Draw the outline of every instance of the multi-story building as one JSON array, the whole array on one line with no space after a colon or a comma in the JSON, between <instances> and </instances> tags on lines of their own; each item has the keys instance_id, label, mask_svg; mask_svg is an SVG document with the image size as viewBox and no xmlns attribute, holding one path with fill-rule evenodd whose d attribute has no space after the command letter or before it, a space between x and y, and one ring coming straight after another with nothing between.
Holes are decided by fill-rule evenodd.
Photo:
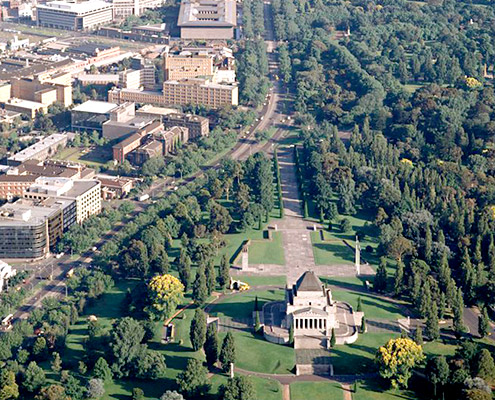
<instances>
[{"instance_id":1,"label":"multi-story building","mask_svg":"<svg viewBox=\"0 0 495 400\"><path fill-rule=\"evenodd\" d=\"M101 25L111 22L113 19L113 4L99 0L91 0L79 2L72 2L61 0L55 0L42 5L38 3L36 13L38 26L42 26L61 29L79 31L91 30Z\"/></svg>"},{"instance_id":2,"label":"multi-story building","mask_svg":"<svg viewBox=\"0 0 495 400\"><path fill-rule=\"evenodd\" d=\"M210 79L196 78L191 78L178 81L167 81L163 83L163 95L165 104L176 104L181 105L194 104L198 104L213 108L217 108L225 106L238 106L238 85L224 85L211 83Z\"/></svg>"},{"instance_id":3,"label":"multi-story building","mask_svg":"<svg viewBox=\"0 0 495 400\"><path fill-rule=\"evenodd\" d=\"M60 102L66 107L72 104L72 92L71 75L68 73L59 73L52 76L43 74L32 78L27 77L12 79L11 84L11 97L40 103L47 107L55 102Z\"/></svg>"},{"instance_id":4,"label":"multi-story building","mask_svg":"<svg viewBox=\"0 0 495 400\"><path fill-rule=\"evenodd\" d=\"M64 227L68 228L71 215L75 210L74 200L50 200L42 202L24 199L20 199L14 203L8 203L0 207L0 257L9 259L14 258L23 258L38 259L47 256L52 248L63 233ZM64 218L68 219L64 225Z\"/></svg>"},{"instance_id":5,"label":"multi-story building","mask_svg":"<svg viewBox=\"0 0 495 400\"><path fill-rule=\"evenodd\" d=\"M182 39L200 39L223 40L234 38L234 30L237 24L236 0L182 0L179 12L178 22L177 24L180 28Z\"/></svg>"},{"instance_id":6,"label":"multi-story building","mask_svg":"<svg viewBox=\"0 0 495 400\"><path fill-rule=\"evenodd\" d=\"M28 175L12 175L4 174L0 176L0 198L3 199L11 200L17 197L22 198L25 192L31 185L35 183L36 176Z\"/></svg>"},{"instance_id":7,"label":"multi-story building","mask_svg":"<svg viewBox=\"0 0 495 400\"><path fill-rule=\"evenodd\" d=\"M80 224L92 215L97 214L101 212L101 183L96 180L73 180L66 178L57 178L41 177L36 180L34 185L27 189L24 195L25 198L35 200L44 200L49 198L75 201L76 207L76 222Z\"/></svg>"},{"instance_id":8,"label":"multi-story building","mask_svg":"<svg viewBox=\"0 0 495 400\"><path fill-rule=\"evenodd\" d=\"M156 90L156 68L153 60L144 58L140 55L132 58L131 61L131 67L132 69L141 71L141 84L144 90Z\"/></svg>"},{"instance_id":9,"label":"multi-story building","mask_svg":"<svg viewBox=\"0 0 495 400\"><path fill-rule=\"evenodd\" d=\"M60 148L65 147L68 141L69 137L67 134L62 134L56 133L42 139L38 142L20 151L7 159L7 164L11 166L17 166L28 160L39 160L41 161L56 153Z\"/></svg>"},{"instance_id":10,"label":"multi-story building","mask_svg":"<svg viewBox=\"0 0 495 400\"><path fill-rule=\"evenodd\" d=\"M130 69L119 72L119 86L123 88L132 89L140 89L142 80L142 74L140 70L134 70Z\"/></svg>"},{"instance_id":11,"label":"multi-story building","mask_svg":"<svg viewBox=\"0 0 495 400\"><path fill-rule=\"evenodd\" d=\"M34 119L37 112L42 112L46 113L48 109L47 105L37 102L15 98L10 98L4 105L5 110L17 112L27 116L30 118Z\"/></svg>"},{"instance_id":12,"label":"multi-story building","mask_svg":"<svg viewBox=\"0 0 495 400\"><path fill-rule=\"evenodd\" d=\"M73 130L79 131L84 130L91 131L95 130L101 132L103 123L110 119L110 112L119 106L113 102L107 102L90 100L77 106L71 110L71 125Z\"/></svg>"},{"instance_id":13,"label":"multi-story building","mask_svg":"<svg viewBox=\"0 0 495 400\"><path fill-rule=\"evenodd\" d=\"M141 165L151 158L158 156L165 156L174 152L177 147L180 143L186 143L189 138L189 132L187 128L175 126L170 129L163 129L163 125L160 125L162 129L151 132L139 132L130 136L113 146L113 159L121 164L127 158L132 164Z\"/></svg>"},{"instance_id":14,"label":"multi-story building","mask_svg":"<svg viewBox=\"0 0 495 400\"><path fill-rule=\"evenodd\" d=\"M122 138L139 131L149 133L162 127L158 117L149 116L135 115L135 103L124 103L110 112L110 119L103 124L103 137L112 140Z\"/></svg>"},{"instance_id":15,"label":"multi-story building","mask_svg":"<svg viewBox=\"0 0 495 400\"><path fill-rule=\"evenodd\" d=\"M120 177L97 175L96 179L100 181L102 186L102 199L109 200L118 198L122 198L127 195L131 191L134 186L134 181L128 178Z\"/></svg>"},{"instance_id":16,"label":"multi-story building","mask_svg":"<svg viewBox=\"0 0 495 400\"><path fill-rule=\"evenodd\" d=\"M163 92L128 89L114 89L109 92L108 97L109 101L120 104L124 102L133 102L141 104L150 104L159 106L168 105L180 105L197 104L212 108L219 108L225 106L238 106L238 85L233 85L213 84L209 79L197 78L192 78L179 81L167 81L163 83Z\"/></svg>"},{"instance_id":17,"label":"multi-story building","mask_svg":"<svg viewBox=\"0 0 495 400\"><path fill-rule=\"evenodd\" d=\"M175 126L188 128L189 138L192 139L196 139L196 138L209 135L209 122L208 118L202 117L197 115L189 114L183 114L176 113L172 114L168 114L162 118L162 122L165 128L169 129Z\"/></svg>"},{"instance_id":18,"label":"multi-story building","mask_svg":"<svg viewBox=\"0 0 495 400\"><path fill-rule=\"evenodd\" d=\"M151 9L160 7L164 2L161 0L112 0L114 16L114 19L119 20L127 18L129 16L134 15L138 16L142 14L146 9Z\"/></svg>"},{"instance_id":19,"label":"multi-story building","mask_svg":"<svg viewBox=\"0 0 495 400\"><path fill-rule=\"evenodd\" d=\"M93 85L118 85L120 80L118 74L81 74L77 76L77 80L82 86Z\"/></svg>"},{"instance_id":20,"label":"multi-story building","mask_svg":"<svg viewBox=\"0 0 495 400\"><path fill-rule=\"evenodd\" d=\"M209 54L203 53L182 52L178 54L170 54L168 48L163 57L164 80L178 80L186 78L194 78L200 76L209 76L213 75L213 59Z\"/></svg>"}]
</instances>

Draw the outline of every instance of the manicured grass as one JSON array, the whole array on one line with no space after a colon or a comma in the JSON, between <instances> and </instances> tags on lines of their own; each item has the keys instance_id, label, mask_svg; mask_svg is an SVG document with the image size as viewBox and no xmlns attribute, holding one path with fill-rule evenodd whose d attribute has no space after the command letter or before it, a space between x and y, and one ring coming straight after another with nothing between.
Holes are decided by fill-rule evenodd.
<instances>
[{"instance_id":1,"label":"manicured grass","mask_svg":"<svg viewBox=\"0 0 495 400\"><path fill-rule=\"evenodd\" d=\"M361 297L362 306L366 318L372 318L394 320L404 317L406 304L402 302L393 303L373 292L362 291L364 278L362 279L356 277L334 278L321 277L322 281L328 285L332 286L332 293L333 299L346 302L356 309L358 301L358 297Z\"/></svg>"},{"instance_id":2,"label":"manicured grass","mask_svg":"<svg viewBox=\"0 0 495 400\"><path fill-rule=\"evenodd\" d=\"M378 348L386 343L389 339L398 337L398 334L378 333L368 333L364 334L360 334L356 342L349 345L339 345L331 350L332 363L334 367L334 372L336 375L343 374L362 374L375 372L376 368L374 361L375 355Z\"/></svg>"},{"instance_id":3,"label":"manicured grass","mask_svg":"<svg viewBox=\"0 0 495 400\"><path fill-rule=\"evenodd\" d=\"M439 355L448 356L453 356L457 347L456 345L439 342L435 341L436 342L430 342L424 343L423 348L425 354L433 356L441 356Z\"/></svg>"},{"instance_id":4,"label":"manicured grass","mask_svg":"<svg viewBox=\"0 0 495 400\"><path fill-rule=\"evenodd\" d=\"M297 382L290 384L290 400L304 400L315 399L313 400L326 399L339 400L343 399L344 394L341 385L336 382Z\"/></svg>"},{"instance_id":5,"label":"manicured grass","mask_svg":"<svg viewBox=\"0 0 495 400\"><path fill-rule=\"evenodd\" d=\"M231 295L226 296L213 305L210 310L211 315L222 317L239 318L250 318L254 309L255 298L258 297L258 303L260 308L265 302L285 299L284 298L284 291L279 289L274 290L258 291L252 290Z\"/></svg>"},{"instance_id":6,"label":"manicured grass","mask_svg":"<svg viewBox=\"0 0 495 400\"><path fill-rule=\"evenodd\" d=\"M352 393L352 400L357 400L415 400L419 399L414 392L407 390L399 390L387 389L384 383L374 379L372 381L371 379L366 381L359 384L358 388L356 393ZM410 387L414 387L411 382Z\"/></svg>"},{"instance_id":7,"label":"manicured grass","mask_svg":"<svg viewBox=\"0 0 495 400\"><path fill-rule=\"evenodd\" d=\"M249 264L271 264L284 265L285 261L283 245L282 240L282 236L280 232L272 232L272 240L266 239L262 241L254 241L250 243L249 250Z\"/></svg>"},{"instance_id":8,"label":"manicured grass","mask_svg":"<svg viewBox=\"0 0 495 400\"><path fill-rule=\"evenodd\" d=\"M264 263L268 263L268 261L263 261L263 255L267 253L272 260L271 264L284 264L284 250L282 246L282 238L279 231L274 233L272 242L264 238L264 230L269 223L267 223L262 226L263 230L255 229L247 229L246 231L237 233L230 233L223 236L223 238L227 245L220 250L215 262L219 263L222 256L225 254L230 262L234 262L235 257L241 249L241 246L245 240L252 239L250 240L262 241L260 242L252 242L249 251L249 264ZM273 210L272 217L278 216L278 210Z\"/></svg>"},{"instance_id":9,"label":"manicured grass","mask_svg":"<svg viewBox=\"0 0 495 400\"><path fill-rule=\"evenodd\" d=\"M271 343L267 341L261 336L255 335L250 332L237 331L233 333L235 340L237 361L236 366L242 369L255 372L275 374L287 374L293 372L295 364L295 353L292 347ZM223 340L225 333L218 335Z\"/></svg>"},{"instance_id":10,"label":"manicured grass","mask_svg":"<svg viewBox=\"0 0 495 400\"><path fill-rule=\"evenodd\" d=\"M280 383L274 380L261 378L254 376L249 376L249 378L253 384L256 394L256 399L263 400L282 400L282 388ZM210 394L218 394L221 385L226 384L228 378L224 375L214 375L211 379L211 385Z\"/></svg>"},{"instance_id":11,"label":"manicured grass","mask_svg":"<svg viewBox=\"0 0 495 400\"><path fill-rule=\"evenodd\" d=\"M325 240L322 240L320 232L311 232L311 238L313 246L313 252L316 265L349 264L354 264L355 254L354 248L356 235L356 231L363 231L366 235L360 238L361 254L361 262L367 261L371 264L377 264L376 248L378 244L377 236L374 227L370 225L365 227L365 223L371 221L372 217L366 213L361 211L353 216L346 216L342 215L332 224L332 231L324 231L324 236ZM348 219L351 225L350 232L345 233L340 230L339 224L341 219ZM373 249L373 253L369 253L364 250L368 245ZM350 248L344 244L343 240L345 240L353 247Z\"/></svg>"},{"instance_id":12,"label":"manicured grass","mask_svg":"<svg viewBox=\"0 0 495 400\"><path fill-rule=\"evenodd\" d=\"M88 151L82 148L66 148L57 153L56 158L85 164L91 166L102 166L111 160L112 151L110 146L97 146Z\"/></svg>"}]
</instances>

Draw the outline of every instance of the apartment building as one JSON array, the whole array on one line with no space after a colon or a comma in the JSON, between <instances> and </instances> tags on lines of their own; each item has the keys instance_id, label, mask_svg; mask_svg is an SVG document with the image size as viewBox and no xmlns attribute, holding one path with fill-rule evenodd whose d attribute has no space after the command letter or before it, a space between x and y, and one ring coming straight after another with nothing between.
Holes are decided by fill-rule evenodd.
<instances>
[{"instance_id":1,"label":"apartment building","mask_svg":"<svg viewBox=\"0 0 495 400\"><path fill-rule=\"evenodd\" d=\"M50 1L45 4L38 4L36 12L38 26L61 29L79 31L91 30L101 25L107 24L113 20L113 4L99 0L91 0L79 2L72 2L61 0L54 1Z\"/></svg>"},{"instance_id":2,"label":"apartment building","mask_svg":"<svg viewBox=\"0 0 495 400\"><path fill-rule=\"evenodd\" d=\"M182 39L228 40L234 38L234 30L237 24L236 0L182 0L177 24L180 28L180 35Z\"/></svg>"}]
</instances>

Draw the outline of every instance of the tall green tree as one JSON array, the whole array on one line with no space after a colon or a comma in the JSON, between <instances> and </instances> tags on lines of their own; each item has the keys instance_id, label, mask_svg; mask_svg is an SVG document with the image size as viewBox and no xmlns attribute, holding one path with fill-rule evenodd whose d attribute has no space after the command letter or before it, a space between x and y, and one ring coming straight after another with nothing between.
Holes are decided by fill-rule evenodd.
<instances>
[{"instance_id":1,"label":"tall green tree","mask_svg":"<svg viewBox=\"0 0 495 400\"><path fill-rule=\"evenodd\" d=\"M219 270L219 274L217 278L219 286L223 290L229 285L230 277L230 268L227 257L226 255L223 255L220 264Z\"/></svg>"},{"instance_id":2,"label":"tall green tree","mask_svg":"<svg viewBox=\"0 0 495 400\"><path fill-rule=\"evenodd\" d=\"M223 385L220 390L222 400L256 400L256 392L252 383L249 377L242 375L238 375L233 378L229 378L226 385Z\"/></svg>"},{"instance_id":3,"label":"tall green tree","mask_svg":"<svg viewBox=\"0 0 495 400\"><path fill-rule=\"evenodd\" d=\"M230 369L230 364L235 363L236 359L236 353L234 337L231 332L228 332L223 341L222 346L219 357L220 363L221 361L223 371L227 373Z\"/></svg>"},{"instance_id":4,"label":"tall green tree","mask_svg":"<svg viewBox=\"0 0 495 400\"><path fill-rule=\"evenodd\" d=\"M190 330L190 339L193 350L197 351L202 348L205 343L206 339L207 323L206 316L205 312L201 309L197 308L195 312L193 320L191 321Z\"/></svg>"},{"instance_id":5,"label":"tall green tree","mask_svg":"<svg viewBox=\"0 0 495 400\"><path fill-rule=\"evenodd\" d=\"M386 264L387 266L386 260L383 256L380 260L380 263L377 269L377 271L374 280L374 289L378 292L385 292L387 288L387 277Z\"/></svg>"},{"instance_id":6,"label":"tall green tree","mask_svg":"<svg viewBox=\"0 0 495 400\"><path fill-rule=\"evenodd\" d=\"M204 345L204 349L206 357L207 366L212 367L218 361L219 345L216 325L212 322L207 328L205 344Z\"/></svg>"},{"instance_id":7,"label":"tall green tree","mask_svg":"<svg viewBox=\"0 0 495 400\"><path fill-rule=\"evenodd\" d=\"M182 393L188 398L194 399L203 397L208 392L210 387L207 368L203 366L201 361L196 359L189 359L185 370L178 374L176 381L181 393Z\"/></svg>"},{"instance_id":8,"label":"tall green tree","mask_svg":"<svg viewBox=\"0 0 495 400\"><path fill-rule=\"evenodd\" d=\"M192 297L194 301L197 305L204 305L208 297L208 291L205 273L203 268L198 268L196 275L196 278L193 284L193 290Z\"/></svg>"},{"instance_id":9,"label":"tall green tree","mask_svg":"<svg viewBox=\"0 0 495 400\"><path fill-rule=\"evenodd\" d=\"M434 388L434 395L436 399L437 393L437 387L438 385L442 386L446 384L448 380L450 371L449 366L444 356L438 356L430 359L427 364L426 373L427 379L433 384Z\"/></svg>"}]
</instances>

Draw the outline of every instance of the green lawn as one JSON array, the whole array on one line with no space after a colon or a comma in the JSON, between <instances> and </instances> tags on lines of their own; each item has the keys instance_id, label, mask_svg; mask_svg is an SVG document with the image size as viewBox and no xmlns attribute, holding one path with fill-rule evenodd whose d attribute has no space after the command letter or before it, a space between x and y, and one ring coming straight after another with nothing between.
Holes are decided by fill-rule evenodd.
<instances>
[{"instance_id":1,"label":"green lawn","mask_svg":"<svg viewBox=\"0 0 495 400\"><path fill-rule=\"evenodd\" d=\"M249 264L270 264L285 265L285 260L282 240L282 236L280 232L272 232L272 240L266 239L262 241L252 241L249 247Z\"/></svg>"},{"instance_id":2,"label":"green lawn","mask_svg":"<svg viewBox=\"0 0 495 400\"><path fill-rule=\"evenodd\" d=\"M226 246L220 249L216 262L219 263L221 257L225 254L230 261L232 263L239 252L244 241L249 239L253 240L266 241L266 244L262 243L254 245L255 250L254 255L252 250L250 249L250 255L249 264L255 263L251 258L256 258L260 259L261 255L260 252L265 250L270 251L282 257L282 261L279 259L279 264L283 264L283 251L281 238L276 240L275 239L276 235L274 235L274 239L272 242L264 238L264 231L266 224L264 224L262 230L254 229L248 229L244 232L228 234L224 235L223 238L226 242ZM278 214L278 209L274 212ZM279 233L278 231L273 233Z\"/></svg>"},{"instance_id":3,"label":"green lawn","mask_svg":"<svg viewBox=\"0 0 495 400\"><path fill-rule=\"evenodd\" d=\"M293 372L295 365L295 353L292 347L270 343L261 336L255 335L250 332L237 331L233 333L235 340L237 361L236 366L242 369L255 372L275 374L287 374ZM223 340L224 334L218 336Z\"/></svg>"},{"instance_id":4,"label":"green lawn","mask_svg":"<svg viewBox=\"0 0 495 400\"><path fill-rule=\"evenodd\" d=\"M112 151L110 146L106 145L107 146L97 146L88 151L82 148L65 148L60 151L56 154L55 158L65 160L81 163L85 164L92 167L99 166L103 166L112 159Z\"/></svg>"},{"instance_id":5,"label":"green lawn","mask_svg":"<svg viewBox=\"0 0 495 400\"><path fill-rule=\"evenodd\" d=\"M334 372L336 375L343 374L363 374L376 371L376 367L374 363L374 359L377 349L386 343L389 339L398 337L398 334L378 333L368 333L364 334L360 334L356 342L349 345L340 345L331 350L332 363L334 367Z\"/></svg>"},{"instance_id":6,"label":"green lawn","mask_svg":"<svg viewBox=\"0 0 495 400\"><path fill-rule=\"evenodd\" d=\"M340 384L336 382L297 382L290 384L290 400L313 400L326 399L339 400L343 399L343 390Z\"/></svg>"},{"instance_id":7,"label":"green lawn","mask_svg":"<svg viewBox=\"0 0 495 400\"><path fill-rule=\"evenodd\" d=\"M283 300L285 295L283 290L277 289L273 290L255 291L251 290L227 296L212 305L210 312L211 315L222 317L239 318L247 318L251 317L254 310L254 306L255 298L258 297L259 306L261 307L263 303L270 301Z\"/></svg>"},{"instance_id":8,"label":"green lawn","mask_svg":"<svg viewBox=\"0 0 495 400\"><path fill-rule=\"evenodd\" d=\"M331 278L322 277L321 280L328 285L333 286L332 291L333 299L349 303L354 309L357 307L358 297L361 297L363 310L366 318L372 318L394 320L404 317L406 304L402 302L397 303L393 303L373 292L360 291L363 287L363 279L357 277Z\"/></svg>"},{"instance_id":9,"label":"green lawn","mask_svg":"<svg viewBox=\"0 0 495 400\"><path fill-rule=\"evenodd\" d=\"M361 252L361 261L367 261L372 264L377 264L376 248L378 244L374 227L370 225L365 227L365 223L371 221L371 216L366 213L361 211L354 216L339 216L338 221L345 219L349 219L351 226L351 231L347 233L341 231L338 223L334 223L332 231L324 231L324 240L322 240L320 232L311 232L311 238L313 246L313 253L316 265L347 264L354 264L355 256L354 248L356 231L363 231L366 235L360 238ZM369 253L365 251L367 246L371 246L373 253ZM343 241L344 239L353 247L352 249L345 245Z\"/></svg>"},{"instance_id":10,"label":"green lawn","mask_svg":"<svg viewBox=\"0 0 495 400\"><path fill-rule=\"evenodd\" d=\"M357 392L352 394L352 400L357 400L416 400L420 398L430 398L428 397L417 397L415 393L409 390L399 390L387 389L383 382L373 379L374 380L369 379L364 382L361 382L358 386ZM420 385L414 385L414 383L410 382L410 387L419 388ZM421 382L421 386L425 385L425 383Z\"/></svg>"},{"instance_id":11,"label":"green lawn","mask_svg":"<svg viewBox=\"0 0 495 400\"><path fill-rule=\"evenodd\" d=\"M424 351L427 355L437 356L441 355L446 356L453 356L457 347L456 345L444 343L436 341L437 342L432 342L424 343L423 347Z\"/></svg>"},{"instance_id":12,"label":"green lawn","mask_svg":"<svg viewBox=\"0 0 495 400\"><path fill-rule=\"evenodd\" d=\"M249 378L253 384L256 394L256 400L282 400L282 388L280 383L274 380L261 378L254 376L249 376ZM210 393L214 394L218 393L221 385L227 383L227 377L224 375L214 375L211 379L211 388Z\"/></svg>"}]
</instances>

